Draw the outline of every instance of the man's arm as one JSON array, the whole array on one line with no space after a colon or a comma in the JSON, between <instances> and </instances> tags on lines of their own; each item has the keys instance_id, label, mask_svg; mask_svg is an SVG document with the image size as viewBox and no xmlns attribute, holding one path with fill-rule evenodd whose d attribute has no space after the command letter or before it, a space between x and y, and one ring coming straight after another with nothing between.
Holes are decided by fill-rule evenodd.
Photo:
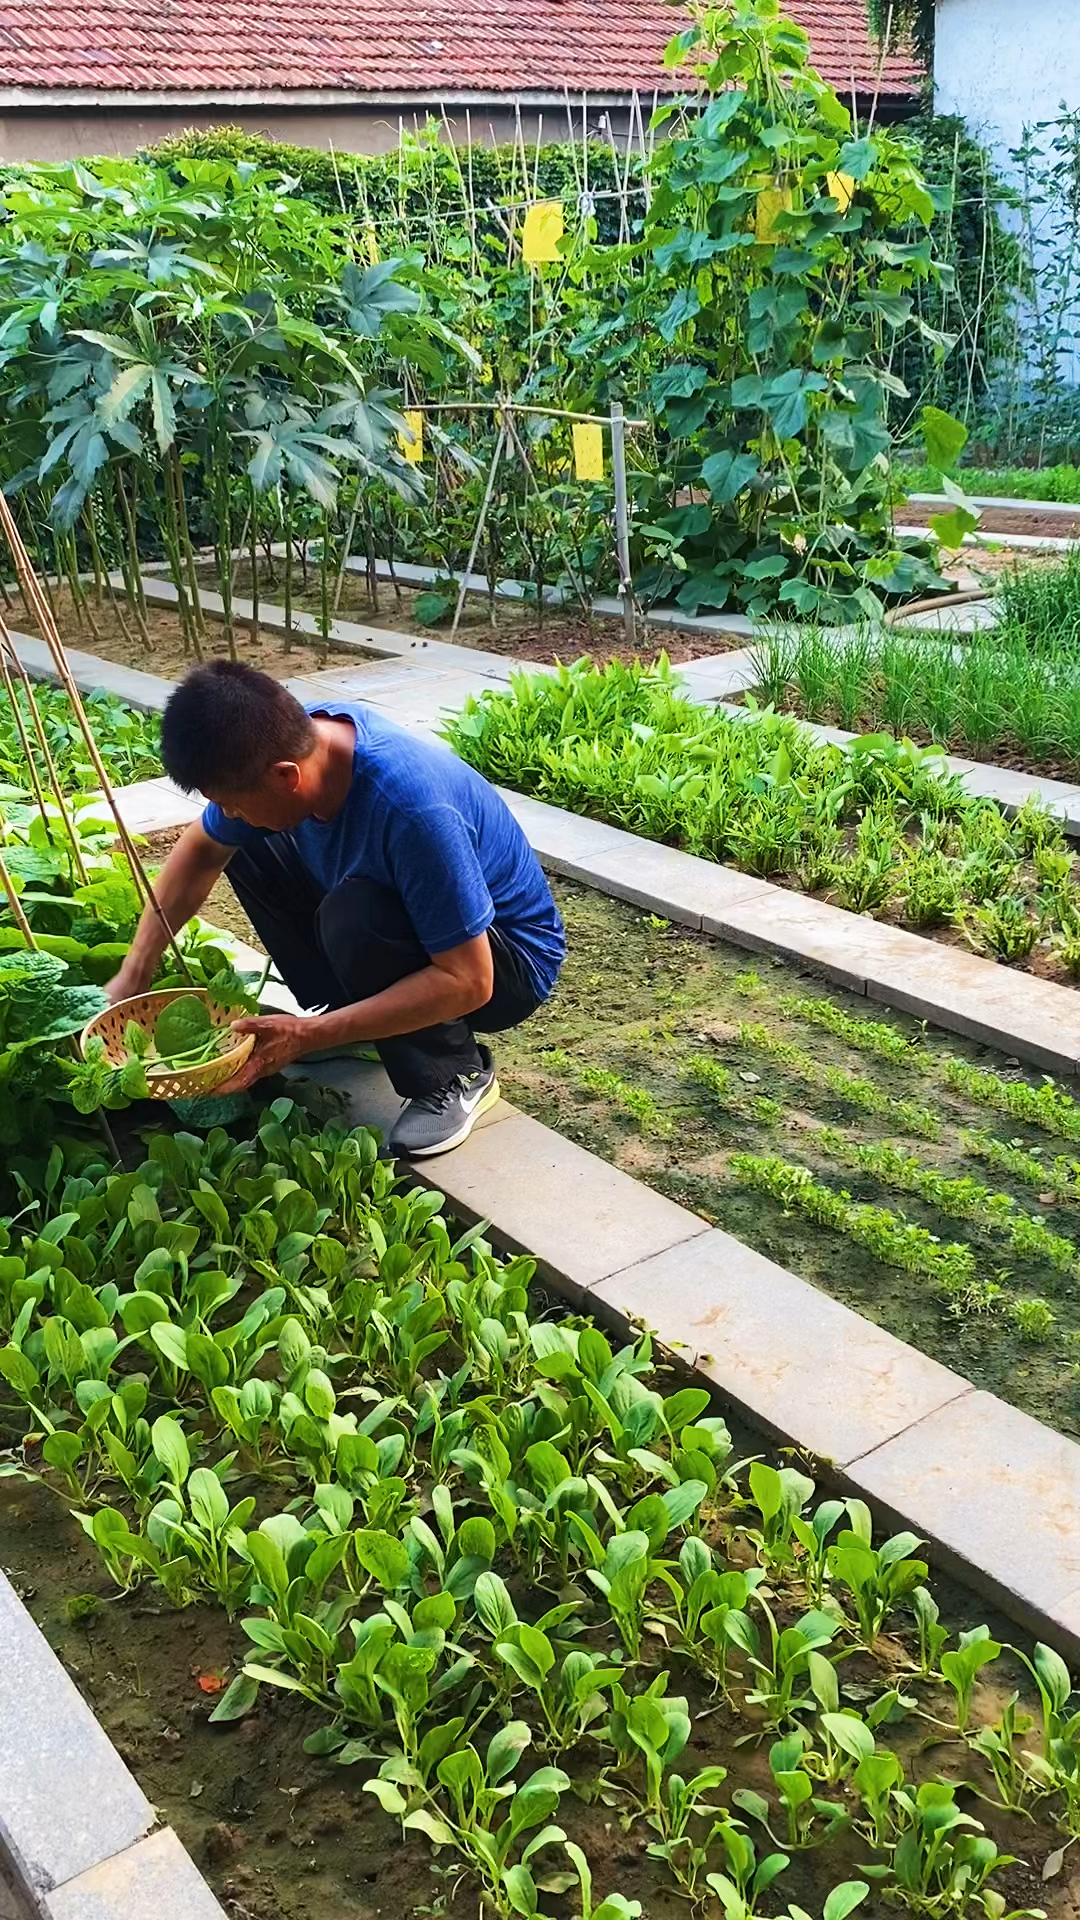
<instances>
[{"instance_id":1,"label":"man's arm","mask_svg":"<svg viewBox=\"0 0 1080 1920\"><path fill-rule=\"evenodd\" d=\"M487 932L431 958L430 964L376 994L344 1008L301 1019L290 1015L252 1017L234 1022L237 1032L256 1034L255 1048L246 1065L219 1092L239 1092L306 1053L360 1041L372 1041L417 1031L434 1024L466 1016L487 1004L494 987L494 966Z\"/></svg>"},{"instance_id":2,"label":"man's arm","mask_svg":"<svg viewBox=\"0 0 1080 1920\"><path fill-rule=\"evenodd\" d=\"M156 896L170 930L177 934L199 911L236 849L218 842L205 832L200 820L187 827L169 855L154 885ZM128 957L106 990L112 1002L147 991L169 939L155 910L149 905L143 912Z\"/></svg>"}]
</instances>

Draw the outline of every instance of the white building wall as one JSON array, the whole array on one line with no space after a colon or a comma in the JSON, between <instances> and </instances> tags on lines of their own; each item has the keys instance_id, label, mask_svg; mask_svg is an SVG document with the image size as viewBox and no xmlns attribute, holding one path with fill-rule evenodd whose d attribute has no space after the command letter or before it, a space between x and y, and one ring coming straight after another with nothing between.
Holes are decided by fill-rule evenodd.
<instances>
[{"instance_id":1,"label":"white building wall","mask_svg":"<svg viewBox=\"0 0 1080 1920\"><path fill-rule=\"evenodd\" d=\"M1025 125L1055 118L1063 101L1070 108L1080 107L1080 0L936 0L935 102L938 112L960 115L995 155L1003 171L1010 172L1009 151L1020 144Z\"/></svg>"},{"instance_id":2,"label":"white building wall","mask_svg":"<svg viewBox=\"0 0 1080 1920\"><path fill-rule=\"evenodd\" d=\"M1019 186L1021 171L1009 156L1022 144L1025 128L1057 119L1062 109L1080 109L1080 0L936 0L935 103L938 113L958 115L991 153L1001 175ZM1058 364L1065 378L1080 384L1080 350L1064 351ZM1039 224L1046 228L1048 213L1040 215L1035 228L1036 258L1048 258L1054 251L1048 235L1042 248L1037 244ZM1079 313L1073 325L1074 337L1080 334Z\"/></svg>"}]
</instances>

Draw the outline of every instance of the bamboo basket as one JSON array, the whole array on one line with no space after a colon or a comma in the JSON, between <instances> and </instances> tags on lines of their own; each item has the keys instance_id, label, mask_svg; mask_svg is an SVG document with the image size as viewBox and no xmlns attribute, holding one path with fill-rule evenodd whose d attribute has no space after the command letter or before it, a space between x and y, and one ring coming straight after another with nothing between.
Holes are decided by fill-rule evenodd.
<instances>
[{"instance_id":1,"label":"bamboo basket","mask_svg":"<svg viewBox=\"0 0 1080 1920\"><path fill-rule=\"evenodd\" d=\"M152 1037L157 1016L168 1003L196 991L206 1003L213 1028L229 1028L236 1013L219 1006L204 990L177 988L147 993L121 1000L88 1022L79 1039L84 1056L88 1040L101 1038L110 1066L123 1066L129 1057L125 1042L126 1024L133 1021ZM175 1072L153 1067L146 1072L151 1099L170 1100L196 1097L210 1093L230 1079L244 1065L254 1048L254 1035L239 1036L231 1048L203 1064Z\"/></svg>"}]
</instances>

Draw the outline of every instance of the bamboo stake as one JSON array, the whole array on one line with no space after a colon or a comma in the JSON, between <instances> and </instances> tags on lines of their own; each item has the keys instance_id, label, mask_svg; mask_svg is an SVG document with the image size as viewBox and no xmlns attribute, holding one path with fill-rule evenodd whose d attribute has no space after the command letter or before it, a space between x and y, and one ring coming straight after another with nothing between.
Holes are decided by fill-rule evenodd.
<instances>
[{"instance_id":1,"label":"bamboo stake","mask_svg":"<svg viewBox=\"0 0 1080 1920\"><path fill-rule=\"evenodd\" d=\"M14 662L26 694L38 742L45 764L49 781L72 851L72 860L81 885L87 885L89 876L82 857L72 817L69 811L58 770L49 745L47 734L36 700L31 679L2 619L0 619L0 661L3 665L5 682L7 682L10 661ZM27 748L27 755L31 773L35 771ZM17 712L14 696L11 703Z\"/></svg>"},{"instance_id":2,"label":"bamboo stake","mask_svg":"<svg viewBox=\"0 0 1080 1920\"><path fill-rule=\"evenodd\" d=\"M457 633L467 593L469 578L474 569L492 498L498 469L504 448L507 432L505 417L500 417L500 427L488 476L486 488L465 570L461 578L457 602L450 631L452 636Z\"/></svg>"},{"instance_id":3,"label":"bamboo stake","mask_svg":"<svg viewBox=\"0 0 1080 1920\"><path fill-rule=\"evenodd\" d=\"M40 631L48 646L61 683L70 700L98 778L102 794L113 816L119 838L138 892L155 914L173 949L182 972L190 981L191 975L172 929L160 905L153 887L142 867L132 838L123 819L113 787L103 762L76 683L71 672L64 646L41 589L7 500L0 490L0 523L9 545L23 592L35 609Z\"/></svg>"},{"instance_id":4,"label":"bamboo stake","mask_svg":"<svg viewBox=\"0 0 1080 1920\"><path fill-rule=\"evenodd\" d=\"M11 707L13 717L22 747L31 784L47 838L54 845L44 794L21 709L18 703L9 665L6 645L0 642L0 672ZM0 632L4 625L0 620Z\"/></svg>"},{"instance_id":5,"label":"bamboo stake","mask_svg":"<svg viewBox=\"0 0 1080 1920\"><path fill-rule=\"evenodd\" d=\"M0 883L6 896L14 918L28 946L36 952L37 944L31 927L14 886L5 861L0 853Z\"/></svg>"}]
</instances>

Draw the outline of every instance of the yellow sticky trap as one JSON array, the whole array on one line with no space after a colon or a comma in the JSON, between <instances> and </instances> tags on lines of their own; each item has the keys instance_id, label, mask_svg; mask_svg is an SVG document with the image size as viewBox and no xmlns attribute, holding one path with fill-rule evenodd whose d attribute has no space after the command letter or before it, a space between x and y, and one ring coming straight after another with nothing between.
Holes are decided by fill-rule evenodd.
<instances>
[{"instance_id":1,"label":"yellow sticky trap","mask_svg":"<svg viewBox=\"0 0 1080 1920\"><path fill-rule=\"evenodd\" d=\"M534 203L528 210L524 224L522 243L523 257L526 264L534 265L554 261L559 258L559 245L564 233L564 208L559 200Z\"/></svg>"},{"instance_id":2,"label":"yellow sticky trap","mask_svg":"<svg viewBox=\"0 0 1080 1920\"><path fill-rule=\"evenodd\" d=\"M760 244L774 244L776 223L780 216L792 210L793 196L790 188L771 187L760 191L757 197L755 221L755 239Z\"/></svg>"},{"instance_id":3,"label":"yellow sticky trap","mask_svg":"<svg viewBox=\"0 0 1080 1920\"><path fill-rule=\"evenodd\" d=\"M374 266L378 264L380 257L376 232L373 224L368 224L365 230L365 245L369 265Z\"/></svg>"},{"instance_id":4,"label":"yellow sticky trap","mask_svg":"<svg viewBox=\"0 0 1080 1920\"><path fill-rule=\"evenodd\" d=\"M573 426L573 439L575 476L578 481L602 481L605 476L603 430L599 424L576 422Z\"/></svg>"},{"instance_id":5,"label":"yellow sticky trap","mask_svg":"<svg viewBox=\"0 0 1080 1920\"><path fill-rule=\"evenodd\" d=\"M851 205L855 195L857 184L853 177L841 172L829 172L826 177L827 194L837 203L840 214L845 214Z\"/></svg>"},{"instance_id":6,"label":"yellow sticky trap","mask_svg":"<svg viewBox=\"0 0 1080 1920\"><path fill-rule=\"evenodd\" d=\"M407 464L421 464L423 457L423 414L419 411L410 410L403 414L405 430L398 435L399 447Z\"/></svg>"}]
</instances>

